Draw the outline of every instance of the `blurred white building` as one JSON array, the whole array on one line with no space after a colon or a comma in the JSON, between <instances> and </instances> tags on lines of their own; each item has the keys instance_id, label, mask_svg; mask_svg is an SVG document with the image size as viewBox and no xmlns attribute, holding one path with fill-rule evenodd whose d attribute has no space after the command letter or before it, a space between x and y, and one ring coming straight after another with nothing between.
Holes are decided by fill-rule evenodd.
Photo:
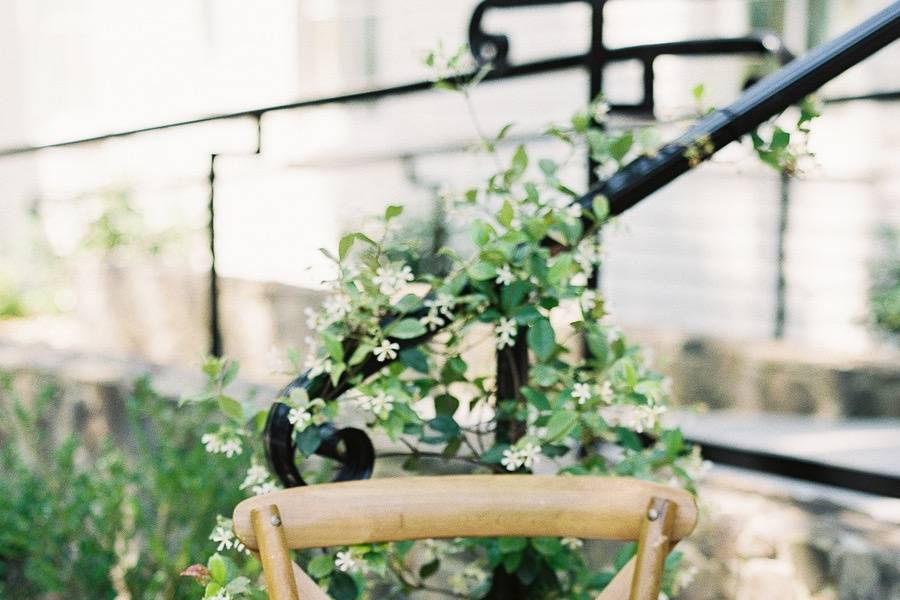
<instances>
[{"instance_id":1,"label":"blurred white building","mask_svg":"<svg viewBox=\"0 0 900 600\"><path fill-rule=\"evenodd\" d=\"M463 42L474 1L406 0L171 0L128 4L112 0L0 0L0 147L38 144L346 91L424 79L420 57L440 39L450 48ZM460 185L479 173L478 163L462 151L418 155L422 149L464 145L473 138L466 111L457 97L430 92L370 103L274 113L262 119L262 155L254 156L256 124L250 119L215 122L0 160L0 236L5 256L21 259L25 214L36 199L44 208L50 240L61 254L73 252L78 226L96 215L81 202L110 187L127 188L151 225L204 224L210 153L220 154L217 176L217 228L220 274L231 277L316 288L322 263L317 247L335 247L340 234L389 203L411 202L414 214L429 215L433 193L441 185ZM780 197L779 177L748 160L728 158L689 174L634 209L606 237L605 287L614 317L626 326L763 340L772 336L776 306L776 258ZM787 296L785 337L814 349L866 352L874 343L865 325L869 263L876 251L879 225L900 222L900 177L894 168L900 157L900 104L860 102L830 106L815 130L813 145L821 166L791 185L786 251ZM780 26L791 49L800 54L809 40L829 39L889 3L885 0L609 0L605 35L610 46L748 33L761 18ZM476 92L476 103L487 130L515 120L520 134L536 132L545 123L566 117L586 102L587 79L574 71L486 85ZM486 24L511 36L513 62L584 51L589 38L588 8L575 4L490 13ZM662 113L674 114L691 104L690 88L704 82L717 105L736 97L751 62L744 58L688 59L665 58L658 60L656 91ZM900 89L897 43L827 87L822 96ZM607 95L615 102L639 98L640 72L632 65L617 65L607 70ZM184 264L201 273L207 264L200 242Z\"/></svg>"}]
</instances>

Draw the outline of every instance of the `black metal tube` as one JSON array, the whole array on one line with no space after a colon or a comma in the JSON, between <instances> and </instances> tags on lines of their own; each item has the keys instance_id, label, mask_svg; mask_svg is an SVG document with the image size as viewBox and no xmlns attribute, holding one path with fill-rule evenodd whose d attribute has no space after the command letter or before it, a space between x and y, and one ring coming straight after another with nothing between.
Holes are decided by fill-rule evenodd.
<instances>
[{"instance_id":1,"label":"black metal tube","mask_svg":"<svg viewBox=\"0 0 900 600\"><path fill-rule=\"evenodd\" d=\"M685 155L686 149L699 140L709 139L717 150L747 134L762 123L803 99L829 81L900 37L900 1L895 3L833 40L822 45L753 85L728 107L717 111L701 120L675 141L666 145L653 157L641 157L623 168L608 180L592 187L579 201L585 208L589 208L595 196L601 194L608 197L612 214L620 214L690 169L691 165Z\"/></svg>"}]
</instances>

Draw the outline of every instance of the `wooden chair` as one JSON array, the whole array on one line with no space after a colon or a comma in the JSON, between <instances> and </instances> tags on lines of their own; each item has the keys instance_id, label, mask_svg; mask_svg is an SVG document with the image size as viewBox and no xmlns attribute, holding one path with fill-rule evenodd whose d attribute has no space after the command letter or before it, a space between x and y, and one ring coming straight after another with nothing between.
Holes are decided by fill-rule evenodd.
<instances>
[{"instance_id":1,"label":"wooden chair","mask_svg":"<svg viewBox=\"0 0 900 600\"><path fill-rule=\"evenodd\" d=\"M634 479L606 477L568 477L517 475L467 475L364 480L293 488L245 500L234 511L234 532L250 550L259 552L269 595L272 600L328 600L328 596L290 558L289 549L309 548L431 538L514 536L528 537L545 536L638 541L637 555L621 570L597 600L657 600L665 558L676 542L691 533L698 515L693 497L681 489Z\"/></svg>"}]
</instances>

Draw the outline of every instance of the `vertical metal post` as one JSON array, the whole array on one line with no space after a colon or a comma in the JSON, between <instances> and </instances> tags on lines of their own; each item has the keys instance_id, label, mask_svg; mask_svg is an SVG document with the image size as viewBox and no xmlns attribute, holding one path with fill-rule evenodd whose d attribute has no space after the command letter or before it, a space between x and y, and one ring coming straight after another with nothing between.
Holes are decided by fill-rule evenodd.
<instances>
[{"instance_id":1,"label":"vertical metal post","mask_svg":"<svg viewBox=\"0 0 900 600\"><path fill-rule=\"evenodd\" d=\"M591 7L591 25L592 29L590 50L587 57L587 66L589 77L589 95L588 102L592 102L603 91L603 72L605 64L605 49L603 39L603 32L604 22L603 11L606 0L593 0ZM589 188L595 184L599 179L596 173L597 164L592 158L589 151L587 163L587 179ZM602 271L601 265L596 265L588 281L588 289L599 289L601 285ZM582 341L582 351L585 356L589 356L589 350L586 340ZM602 240L602 234L597 232L597 238Z\"/></svg>"},{"instance_id":2,"label":"vertical metal post","mask_svg":"<svg viewBox=\"0 0 900 600\"><path fill-rule=\"evenodd\" d=\"M787 286L786 265L786 241L789 223L790 199L790 178L787 174L782 172L779 176L779 208L777 218L776 245L776 275L775 308L773 331L773 337L778 340L784 337L786 322Z\"/></svg>"},{"instance_id":3,"label":"vertical metal post","mask_svg":"<svg viewBox=\"0 0 900 600\"><path fill-rule=\"evenodd\" d=\"M214 356L221 356L223 351L220 323L219 294L219 285L216 260L215 211L215 196L216 162L218 155L213 153L210 158L208 177L208 238L210 258L208 289L209 315L209 353Z\"/></svg>"}]
</instances>

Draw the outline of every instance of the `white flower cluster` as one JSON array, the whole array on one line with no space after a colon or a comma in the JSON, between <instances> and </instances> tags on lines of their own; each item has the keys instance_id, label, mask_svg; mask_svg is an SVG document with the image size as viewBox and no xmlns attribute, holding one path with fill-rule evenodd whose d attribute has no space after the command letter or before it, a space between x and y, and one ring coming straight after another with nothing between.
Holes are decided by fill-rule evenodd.
<instances>
[{"instance_id":1,"label":"white flower cluster","mask_svg":"<svg viewBox=\"0 0 900 600\"><path fill-rule=\"evenodd\" d=\"M614 395L614 391L611 383L607 380L601 384L599 393L595 393L595 387L588 383L580 382L574 384L572 391L572 397L576 399L579 405L583 405L589 402L598 396L603 402L608 404L612 402Z\"/></svg>"},{"instance_id":2,"label":"white flower cluster","mask_svg":"<svg viewBox=\"0 0 900 600\"><path fill-rule=\"evenodd\" d=\"M386 266L378 268L372 282L378 285L381 293L388 296L392 295L401 289L405 284L414 281L414 276L411 269L408 265L390 264Z\"/></svg>"},{"instance_id":3,"label":"white flower cluster","mask_svg":"<svg viewBox=\"0 0 900 600\"><path fill-rule=\"evenodd\" d=\"M532 467L541 453L541 447L532 442L526 442L518 447L512 447L503 451L501 461L501 465L509 471L515 471L521 467L530 468Z\"/></svg>"},{"instance_id":4,"label":"white flower cluster","mask_svg":"<svg viewBox=\"0 0 900 600\"><path fill-rule=\"evenodd\" d=\"M217 544L217 551L220 552L233 549L239 552L247 551L244 545L236 536L233 531L233 523L231 519L223 517L220 514L217 518L217 524L208 538L213 542Z\"/></svg>"},{"instance_id":5,"label":"white flower cluster","mask_svg":"<svg viewBox=\"0 0 900 600\"><path fill-rule=\"evenodd\" d=\"M469 564L463 570L448 577L448 581L454 593L463 596L468 596L476 588L480 586L487 580L488 574L484 569L474 564Z\"/></svg>"},{"instance_id":6,"label":"white flower cluster","mask_svg":"<svg viewBox=\"0 0 900 600\"><path fill-rule=\"evenodd\" d=\"M571 537L563 537L560 541L563 546L572 551L575 551L583 547L584 543L582 539Z\"/></svg>"},{"instance_id":7,"label":"white flower cluster","mask_svg":"<svg viewBox=\"0 0 900 600\"><path fill-rule=\"evenodd\" d=\"M302 432L312 424L318 425L324 422L324 418L319 412L325 405L324 399L318 398L310 400L305 390L295 388L285 400L283 401L291 407L288 414L288 420L296 432Z\"/></svg>"},{"instance_id":8,"label":"white flower cluster","mask_svg":"<svg viewBox=\"0 0 900 600\"><path fill-rule=\"evenodd\" d=\"M252 465L247 472L244 480L238 488L243 490L249 488L254 495L261 495L269 493L279 489L275 482L269 478L269 474L266 468L260 465Z\"/></svg>"},{"instance_id":9,"label":"white flower cluster","mask_svg":"<svg viewBox=\"0 0 900 600\"><path fill-rule=\"evenodd\" d=\"M627 404L618 404L600 408L600 415L610 427L623 427L638 433L653 429L656 425L660 417L666 410L666 406L654 406Z\"/></svg>"},{"instance_id":10,"label":"white flower cluster","mask_svg":"<svg viewBox=\"0 0 900 600\"><path fill-rule=\"evenodd\" d=\"M597 238L593 236L589 236L581 241L576 248L574 258L584 272L588 272L592 270L594 266L599 264L602 260L602 248Z\"/></svg>"},{"instance_id":11,"label":"white flower cluster","mask_svg":"<svg viewBox=\"0 0 900 600\"><path fill-rule=\"evenodd\" d=\"M517 327L516 322L512 319L502 317L494 329L496 347L500 350L513 345L517 332Z\"/></svg>"},{"instance_id":12,"label":"white flower cluster","mask_svg":"<svg viewBox=\"0 0 900 600\"><path fill-rule=\"evenodd\" d=\"M328 322L334 322L342 319L351 311L351 301L345 294L337 294L325 300L323 306L325 317Z\"/></svg>"},{"instance_id":13,"label":"white flower cluster","mask_svg":"<svg viewBox=\"0 0 900 600\"><path fill-rule=\"evenodd\" d=\"M217 432L204 434L201 438L201 441L204 445L207 452L214 454L224 454L229 458L235 455L240 455L242 452L242 445L240 437L234 432L221 429Z\"/></svg>"},{"instance_id":14,"label":"white flower cluster","mask_svg":"<svg viewBox=\"0 0 900 600\"><path fill-rule=\"evenodd\" d=\"M374 396L359 396L356 400L356 404L362 409L370 412L376 416L382 418L387 418L388 414L391 410L395 401L393 397L383 392L379 392Z\"/></svg>"},{"instance_id":15,"label":"white flower cluster","mask_svg":"<svg viewBox=\"0 0 900 600\"><path fill-rule=\"evenodd\" d=\"M437 295L435 299L425 299L424 304L428 309L428 314L424 317L420 318L420 323L432 331L446 324L445 319L452 321L454 317L452 311L455 307L456 301L451 295L442 293Z\"/></svg>"},{"instance_id":16,"label":"white flower cluster","mask_svg":"<svg viewBox=\"0 0 900 600\"><path fill-rule=\"evenodd\" d=\"M325 373L330 373L333 367L333 363L331 359L327 357L318 357L314 355L310 355L305 362L304 366L308 369L308 376L312 378Z\"/></svg>"}]
</instances>

